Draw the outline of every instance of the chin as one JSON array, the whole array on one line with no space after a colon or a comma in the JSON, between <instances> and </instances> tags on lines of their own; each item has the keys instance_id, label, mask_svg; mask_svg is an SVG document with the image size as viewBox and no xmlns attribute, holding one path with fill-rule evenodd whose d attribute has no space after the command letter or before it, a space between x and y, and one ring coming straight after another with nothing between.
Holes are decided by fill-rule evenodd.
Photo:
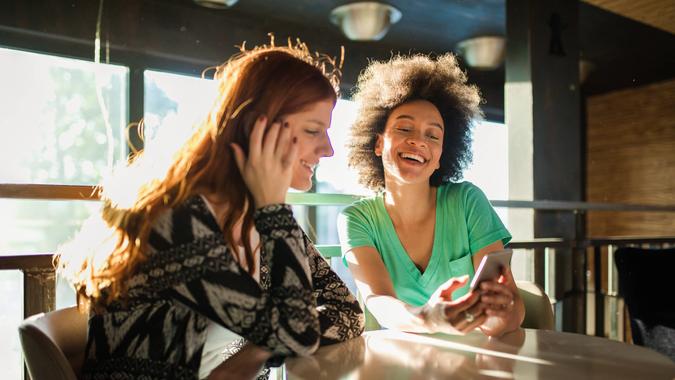
<instances>
[{"instance_id":1,"label":"chin","mask_svg":"<svg viewBox=\"0 0 675 380\"><path fill-rule=\"evenodd\" d=\"M299 180L295 179L291 182L290 187L292 188L299 191L306 191L310 190L312 186L312 182L311 179L303 179Z\"/></svg>"}]
</instances>

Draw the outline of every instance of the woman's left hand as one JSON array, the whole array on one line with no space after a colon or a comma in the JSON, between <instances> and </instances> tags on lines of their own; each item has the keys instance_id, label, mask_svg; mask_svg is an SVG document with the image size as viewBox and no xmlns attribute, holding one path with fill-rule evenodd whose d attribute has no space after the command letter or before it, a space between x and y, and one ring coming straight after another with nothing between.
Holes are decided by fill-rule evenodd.
<instances>
[{"instance_id":1,"label":"woman's left hand","mask_svg":"<svg viewBox=\"0 0 675 380\"><path fill-rule=\"evenodd\" d=\"M298 147L290 129L286 123L282 126L281 122L274 122L267 128L268 121L266 117L260 116L254 125L250 136L248 156L237 143L231 143L236 163L245 182L254 199L256 209L270 204L283 203L292 180L293 170L298 155Z\"/></svg>"}]
</instances>

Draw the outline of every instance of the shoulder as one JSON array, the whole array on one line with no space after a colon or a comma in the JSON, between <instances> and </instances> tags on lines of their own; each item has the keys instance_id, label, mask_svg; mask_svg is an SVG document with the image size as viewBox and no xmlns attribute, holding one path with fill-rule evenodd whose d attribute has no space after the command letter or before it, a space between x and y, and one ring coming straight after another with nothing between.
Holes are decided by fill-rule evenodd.
<instances>
[{"instance_id":1,"label":"shoulder","mask_svg":"<svg viewBox=\"0 0 675 380\"><path fill-rule=\"evenodd\" d=\"M463 181L461 182L452 182L443 184L438 187L438 197L444 201L449 202L464 202L478 195L483 195L482 191L474 184L468 181Z\"/></svg>"},{"instance_id":2,"label":"shoulder","mask_svg":"<svg viewBox=\"0 0 675 380\"><path fill-rule=\"evenodd\" d=\"M344 208L340 213L342 216L349 217L367 217L376 214L378 209L377 204L378 200L378 196L374 196L370 197L367 197L354 202L350 205Z\"/></svg>"},{"instance_id":3,"label":"shoulder","mask_svg":"<svg viewBox=\"0 0 675 380\"><path fill-rule=\"evenodd\" d=\"M151 228L150 239L151 246L158 250L163 250L180 245L186 244L206 238L212 239L221 235L216 221L206 205L199 195L188 199L181 204L173 208L162 211L154 221Z\"/></svg>"}]
</instances>

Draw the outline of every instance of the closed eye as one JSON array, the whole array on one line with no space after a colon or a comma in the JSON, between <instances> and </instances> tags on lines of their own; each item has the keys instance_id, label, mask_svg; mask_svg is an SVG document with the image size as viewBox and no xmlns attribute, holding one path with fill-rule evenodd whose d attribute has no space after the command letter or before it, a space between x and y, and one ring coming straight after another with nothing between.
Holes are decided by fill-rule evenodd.
<instances>
[{"instance_id":1,"label":"closed eye","mask_svg":"<svg viewBox=\"0 0 675 380\"><path fill-rule=\"evenodd\" d=\"M315 130L305 129L304 132L310 135L315 136L319 134L320 132L317 130Z\"/></svg>"}]
</instances>

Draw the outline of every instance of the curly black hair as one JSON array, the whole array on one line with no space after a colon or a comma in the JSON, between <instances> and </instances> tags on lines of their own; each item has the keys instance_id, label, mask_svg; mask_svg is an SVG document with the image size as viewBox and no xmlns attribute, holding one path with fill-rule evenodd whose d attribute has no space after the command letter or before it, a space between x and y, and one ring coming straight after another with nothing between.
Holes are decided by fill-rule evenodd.
<instances>
[{"instance_id":1,"label":"curly black hair","mask_svg":"<svg viewBox=\"0 0 675 380\"><path fill-rule=\"evenodd\" d=\"M427 100L438 108L444 123L443 151L440 160L440 168L435 171L430 178L430 185L436 187L444 183L461 179L463 171L471 161L472 126L475 121L483 116L479 106L481 99L478 88L468 84L466 75L458 66L455 56L449 53L434 59L424 55L397 56L385 62L373 61L359 76L353 98L359 105L358 115L351 129L351 135L347 146L349 150L348 166L357 170L360 184L376 191L384 188L384 170L381 157L376 156L374 151L378 135L383 134L388 117L394 109L404 103L416 100Z\"/></svg>"}]
</instances>

